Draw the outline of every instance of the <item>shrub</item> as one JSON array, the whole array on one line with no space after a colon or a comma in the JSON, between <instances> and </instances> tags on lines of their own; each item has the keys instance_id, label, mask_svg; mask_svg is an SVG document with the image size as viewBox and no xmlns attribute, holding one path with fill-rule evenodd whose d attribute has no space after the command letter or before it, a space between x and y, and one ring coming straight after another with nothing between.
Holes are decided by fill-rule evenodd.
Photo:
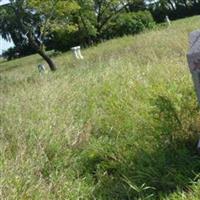
<instances>
[{"instance_id":1,"label":"shrub","mask_svg":"<svg viewBox=\"0 0 200 200\"><path fill-rule=\"evenodd\" d=\"M109 31L105 31L106 38L115 37L124 36L122 35L136 34L145 30L146 29L152 28L154 25L154 21L152 16L150 12L146 11L138 11L140 12L124 13L118 15L118 17L111 21L110 26L110 27L105 28Z\"/></svg>"},{"instance_id":2,"label":"shrub","mask_svg":"<svg viewBox=\"0 0 200 200\"><path fill-rule=\"evenodd\" d=\"M53 31L50 35L50 37L46 40L45 44L48 50L52 49L60 51L65 51L70 50L71 47L79 45L84 46L86 46L91 43L91 40L95 37L96 33L96 31L95 29L91 24L87 23L87 31L82 27L78 27L71 25L66 26Z\"/></svg>"},{"instance_id":3,"label":"shrub","mask_svg":"<svg viewBox=\"0 0 200 200\"><path fill-rule=\"evenodd\" d=\"M35 53L35 52L31 47L30 49L29 45L22 45L18 47L14 46L16 47L12 47L10 48L4 52L3 52L2 56L4 56L2 57L8 60L12 60L13 59L22 57L30 55Z\"/></svg>"},{"instance_id":4,"label":"shrub","mask_svg":"<svg viewBox=\"0 0 200 200\"><path fill-rule=\"evenodd\" d=\"M152 28L154 24L153 18L150 12L146 11L140 11L138 12L124 13L120 14L109 22L107 26L100 32L102 33L97 33L97 30L93 22L92 24L89 20L85 20L85 26L80 25L76 27L72 25L61 28L53 31L50 36L45 43L48 49L53 49L61 51L65 51L70 49L72 47L77 45L86 46L93 44L93 42L97 42L102 39L111 39L115 37L119 37L124 35L135 34L140 32L146 29Z\"/></svg>"},{"instance_id":5,"label":"shrub","mask_svg":"<svg viewBox=\"0 0 200 200\"><path fill-rule=\"evenodd\" d=\"M18 52L17 52L15 47L12 47L7 50L3 52L2 57L8 60L11 60L17 58Z\"/></svg>"}]
</instances>

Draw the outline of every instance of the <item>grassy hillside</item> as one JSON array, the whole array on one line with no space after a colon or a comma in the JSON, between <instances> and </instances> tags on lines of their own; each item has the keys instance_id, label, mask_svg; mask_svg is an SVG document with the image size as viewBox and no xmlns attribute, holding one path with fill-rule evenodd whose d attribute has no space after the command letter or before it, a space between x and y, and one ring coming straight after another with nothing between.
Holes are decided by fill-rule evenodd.
<instances>
[{"instance_id":1,"label":"grassy hillside","mask_svg":"<svg viewBox=\"0 0 200 200\"><path fill-rule=\"evenodd\" d=\"M188 33L200 27L200 16L194 17L174 22L171 27L158 29L135 36L130 36L109 41L83 51L85 59L81 61L74 60L70 52L53 58L59 67L57 72L39 76L36 65L42 61L37 55L8 62L0 62L1 111L0 116L1 129L0 140L0 171L1 175L0 184L0 199L38 199L61 199L74 200L83 199L112 200L152 199L175 200L195 200L200 199L200 158L196 152L196 143L200 129L200 113L186 59L186 55L188 48Z\"/></svg>"}]
</instances>

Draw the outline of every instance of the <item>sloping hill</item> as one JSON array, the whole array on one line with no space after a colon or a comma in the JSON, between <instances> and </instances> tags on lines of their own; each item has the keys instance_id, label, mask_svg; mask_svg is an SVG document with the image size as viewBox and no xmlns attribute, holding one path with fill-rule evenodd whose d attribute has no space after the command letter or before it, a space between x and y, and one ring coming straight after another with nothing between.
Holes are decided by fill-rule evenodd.
<instances>
[{"instance_id":1,"label":"sloping hill","mask_svg":"<svg viewBox=\"0 0 200 200\"><path fill-rule=\"evenodd\" d=\"M0 199L96 199L100 200L145 199L200 199L200 159L196 152L195 146L200 130L200 114L189 71L187 66L186 55L188 47L188 33L200 27L200 16L194 17L174 22L170 28L160 28L135 36L130 36L112 40L82 51L85 59L81 61L74 60L70 52L54 57L55 61L60 68L57 72L39 76L36 65L43 61L36 55L8 62L0 62L1 111L0 116L1 127L0 142L1 155L0 164L1 177L0 182L1 188Z\"/></svg>"}]
</instances>

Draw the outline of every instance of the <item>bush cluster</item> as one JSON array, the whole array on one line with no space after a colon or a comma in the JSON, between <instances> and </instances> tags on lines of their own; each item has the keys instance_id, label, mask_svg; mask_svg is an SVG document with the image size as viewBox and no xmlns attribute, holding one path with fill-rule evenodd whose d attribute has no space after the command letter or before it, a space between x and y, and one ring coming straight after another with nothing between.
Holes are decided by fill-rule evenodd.
<instances>
[{"instance_id":1,"label":"bush cluster","mask_svg":"<svg viewBox=\"0 0 200 200\"><path fill-rule=\"evenodd\" d=\"M35 51L27 45L22 45L18 47L14 46L16 47L10 47L7 51L3 52L2 56L4 56L2 57L8 60L11 60L17 58L30 55L34 53L35 53Z\"/></svg>"},{"instance_id":2,"label":"bush cluster","mask_svg":"<svg viewBox=\"0 0 200 200\"><path fill-rule=\"evenodd\" d=\"M155 23L151 14L149 11L138 11L140 12L136 12L122 13L118 15L109 22L99 34L96 27L89 28L90 31L79 29L71 31L67 29L68 28L55 31L54 31L50 40L46 41L46 46L50 49L54 49L60 51L64 51L68 50L73 46L80 45L80 44L85 47L95 43L97 43L103 40L106 40L111 39L116 37L120 37L124 35L128 35L140 33L146 29L149 29L153 27Z\"/></svg>"},{"instance_id":3,"label":"bush cluster","mask_svg":"<svg viewBox=\"0 0 200 200\"><path fill-rule=\"evenodd\" d=\"M146 11L138 11L140 12L124 13L123 13L117 16L117 18L111 22L108 33L106 33L104 34L108 36L106 37L117 37L125 35L136 34L141 32L145 30L146 29L152 28L154 25L155 24L152 16L150 12Z\"/></svg>"}]
</instances>

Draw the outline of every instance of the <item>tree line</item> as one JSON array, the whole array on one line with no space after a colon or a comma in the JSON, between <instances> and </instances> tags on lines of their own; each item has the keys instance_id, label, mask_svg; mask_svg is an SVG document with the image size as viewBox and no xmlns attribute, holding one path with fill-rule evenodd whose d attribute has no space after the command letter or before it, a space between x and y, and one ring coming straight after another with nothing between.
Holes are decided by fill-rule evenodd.
<instances>
[{"instance_id":1,"label":"tree line","mask_svg":"<svg viewBox=\"0 0 200 200\"><path fill-rule=\"evenodd\" d=\"M165 16L168 15L170 19L174 20L177 19L191 16L200 14L200 0L161 0L157 1L153 1L155 2L149 4L149 9L153 16L156 22L162 22Z\"/></svg>"},{"instance_id":2,"label":"tree line","mask_svg":"<svg viewBox=\"0 0 200 200\"><path fill-rule=\"evenodd\" d=\"M42 0L10 0L7 4L0 7L0 35L7 40L12 40L15 46L4 53L4 57L11 59L20 56L28 55L33 53L37 53L44 58L53 72L57 67L51 58L46 54L45 50L49 50L53 49L57 51L65 51L76 45L88 46L112 38L130 34L135 34L154 26L155 22L163 22L166 15L173 19L200 14L200 0L161 0L157 1L133 0Z\"/></svg>"}]
</instances>

